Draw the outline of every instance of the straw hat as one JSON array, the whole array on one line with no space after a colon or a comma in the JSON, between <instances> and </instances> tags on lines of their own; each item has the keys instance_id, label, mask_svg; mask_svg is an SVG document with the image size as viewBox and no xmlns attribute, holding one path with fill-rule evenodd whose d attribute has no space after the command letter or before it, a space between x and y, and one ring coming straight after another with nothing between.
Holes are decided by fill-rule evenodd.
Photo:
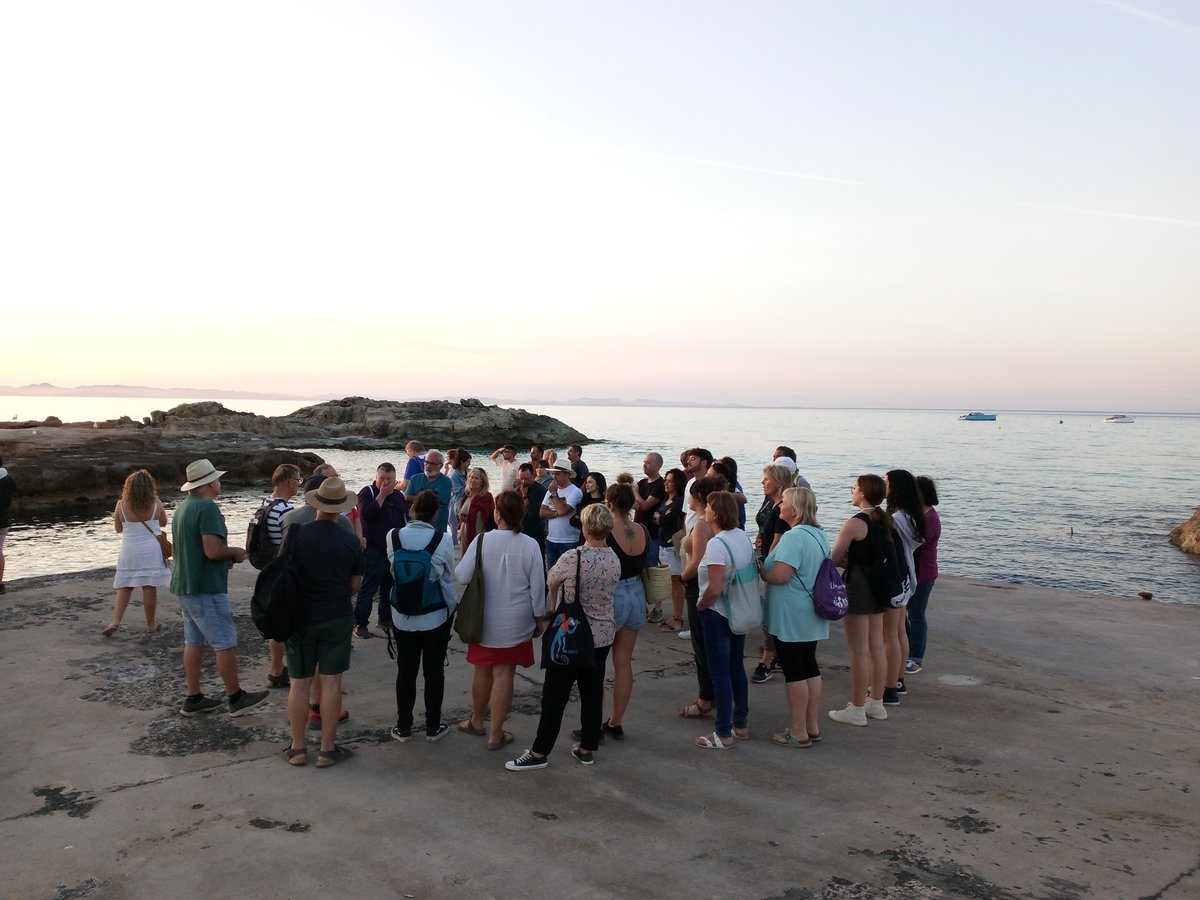
<instances>
[{"instance_id":1,"label":"straw hat","mask_svg":"<svg viewBox=\"0 0 1200 900\"><path fill-rule=\"evenodd\" d=\"M189 464L186 468L187 481L181 486L180 490L186 492L217 480L224 475L226 471L218 471L208 459L200 459Z\"/></svg>"},{"instance_id":2,"label":"straw hat","mask_svg":"<svg viewBox=\"0 0 1200 900\"><path fill-rule=\"evenodd\" d=\"M318 488L304 492L305 503L319 511L333 513L340 513L348 510L356 505L357 497L347 491L343 479L333 476L323 480Z\"/></svg>"}]
</instances>

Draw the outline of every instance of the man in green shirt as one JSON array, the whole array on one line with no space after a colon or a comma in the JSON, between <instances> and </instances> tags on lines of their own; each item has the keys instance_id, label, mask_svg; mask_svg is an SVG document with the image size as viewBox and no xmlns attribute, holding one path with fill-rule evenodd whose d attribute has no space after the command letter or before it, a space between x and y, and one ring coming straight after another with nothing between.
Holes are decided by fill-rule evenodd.
<instances>
[{"instance_id":1,"label":"man in green shirt","mask_svg":"<svg viewBox=\"0 0 1200 900\"><path fill-rule=\"evenodd\" d=\"M268 691L246 692L239 685L236 652L237 637L228 598L228 575L231 564L244 562L244 548L228 546L225 521L215 500L220 493L220 478L225 472L216 470L209 460L203 459L187 465L187 481L180 489L190 494L176 509L172 523L175 565L170 588L181 604L184 618L184 667L188 695L179 713L188 717L210 712L222 705L218 699L205 697L201 689L200 680L204 646L210 645L214 652L217 671L227 691L229 715L237 717L266 701Z\"/></svg>"}]
</instances>

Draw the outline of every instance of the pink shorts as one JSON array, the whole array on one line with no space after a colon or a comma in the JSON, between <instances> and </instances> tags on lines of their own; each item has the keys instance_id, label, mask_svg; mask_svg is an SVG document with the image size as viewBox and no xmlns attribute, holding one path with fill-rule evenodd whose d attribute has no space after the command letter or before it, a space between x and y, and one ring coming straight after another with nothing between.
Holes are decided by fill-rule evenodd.
<instances>
[{"instance_id":1,"label":"pink shorts","mask_svg":"<svg viewBox=\"0 0 1200 900\"><path fill-rule=\"evenodd\" d=\"M513 665L521 667L531 667L534 663L533 640L527 640L521 644L507 648L493 648L473 643L468 645L467 654L467 663L474 665L488 666L497 665Z\"/></svg>"}]
</instances>

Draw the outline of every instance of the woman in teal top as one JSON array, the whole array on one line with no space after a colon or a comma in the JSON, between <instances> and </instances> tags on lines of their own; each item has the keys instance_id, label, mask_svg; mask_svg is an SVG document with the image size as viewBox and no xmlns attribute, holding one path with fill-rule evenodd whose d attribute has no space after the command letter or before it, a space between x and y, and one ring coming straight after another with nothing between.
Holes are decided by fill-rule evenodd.
<instances>
[{"instance_id":1,"label":"woman in teal top","mask_svg":"<svg viewBox=\"0 0 1200 900\"><path fill-rule=\"evenodd\" d=\"M775 643L778 663L784 674L790 717L790 727L772 737L774 743L791 748L805 748L820 740L818 716L822 692L822 680L816 660L816 642L829 638L829 622L816 614L811 593L821 562L831 554L828 540L815 518L817 507L815 495L809 488L798 487L783 490L779 516L791 526L764 561L762 575L767 584L766 626Z\"/></svg>"}]
</instances>

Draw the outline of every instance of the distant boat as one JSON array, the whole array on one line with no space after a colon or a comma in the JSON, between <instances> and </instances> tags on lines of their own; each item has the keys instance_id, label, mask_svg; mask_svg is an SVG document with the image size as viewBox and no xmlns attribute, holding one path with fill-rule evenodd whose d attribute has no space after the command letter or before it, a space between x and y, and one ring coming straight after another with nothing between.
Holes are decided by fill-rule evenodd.
<instances>
[{"instance_id":1,"label":"distant boat","mask_svg":"<svg viewBox=\"0 0 1200 900\"><path fill-rule=\"evenodd\" d=\"M1125 414L1115 414L1107 417L1103 420L1107 424L1131 424L1135 422L1135 417Z\"/></svg>"},{"instance_id":2,"label":"distant boat","mask_svg":"<svg viewBox=\"0 0 1200 900\"><path fill-rule=\"evenodd\" d=\"M998 415L994 413L985 413L976 411L957 417L962 421L995 421Z\"/></svg>"}]
</instances>

